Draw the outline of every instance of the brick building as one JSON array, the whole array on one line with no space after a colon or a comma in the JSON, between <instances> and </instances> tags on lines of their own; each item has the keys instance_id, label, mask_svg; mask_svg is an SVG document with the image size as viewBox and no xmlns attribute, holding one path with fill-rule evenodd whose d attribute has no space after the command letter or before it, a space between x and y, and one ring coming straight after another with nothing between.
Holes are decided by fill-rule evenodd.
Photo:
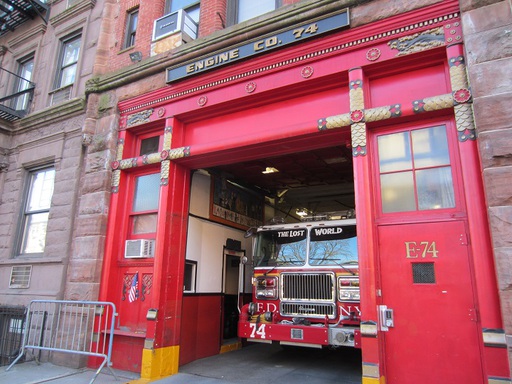
<instances>
[{"instance_id":1,"label":"brick building","mask_svg":"<svg viewBox=\"0 0 512 384\"><path fill-rule=\"evenodd\" d=\"M0 122L2 161L0 180L2 222L0 232L5 241L0 246L0 304L24 304L38 297L113 301L118 308L120 321L115 336L114 366L141 372L142 377L155 378L175 373L181 364L221 351L226 341L229 257L251 252L240 216L219 218L215 210L216 182L242 185L263 200L264 220L277 213L292 212L291 189L311 191L301 204L335 206L334 201L357 212L361 270L363 383L402 383L405 373L389 356L397 356L425 382L510 382L512 311L511 303L510 190L506 181L510 171L510 125L505 105L510 96L511 7L508 1L357 1L345 0L248 2L224 0L182 1L54 1L41 12L48 19L28 21L0 35L2 68L34 82L32 102L20 116L7 109ZM379 174L379 137L446 126L453 186L453 197L428 209L385 200L383 180L392 173ZM393 250L413 241L464 248L462 266L438 264L459 280L443 294L459 289L470 294L448 304L410 286L397 286L392 274L404 266L387 262ZM284 195L249 177L266 158L293 164L307 174L294 152L312 160L314 151L328 149L342 155L338 160L349 165L331 171L315 189L311 177L289 181ZM428 340L439 334L448 344L430 344L406 327L397 327L387 334L378 329L377 304L395 307L396 318L413 297L425 311L420 319L407 313L406 324L423 324ZM339 13L348 8L349 23L318 31L317 24ZM133 258L127 251L127 244L148 244L152 257ZM68 63L77 76L60 84L45 74L65 72ZM1 80L5 96L21 90L19 81ZM349 198L313 201L318 189ZM401 340L418 340L416 364ZM32 207L31 192L46 196L53 186L53 196ZM135 301L126 297L136 275L140 289ZM421 353L433 349L450 350L450 357ZM344 172L344 178L333 187L325 182ZM295 37L291 42L275 37L288 32ZM36 231L38 217L48 226ZM254 50L249 54L240 53L248 43ZM457 348L449 349L459 336L463 341ZM470 356L459 358L461 346ZM466 315L472 324L460 325ZM2 79L13 75L2 70ZM432 377L431 365L439 366Z\"/></svg>"}]
</instances>

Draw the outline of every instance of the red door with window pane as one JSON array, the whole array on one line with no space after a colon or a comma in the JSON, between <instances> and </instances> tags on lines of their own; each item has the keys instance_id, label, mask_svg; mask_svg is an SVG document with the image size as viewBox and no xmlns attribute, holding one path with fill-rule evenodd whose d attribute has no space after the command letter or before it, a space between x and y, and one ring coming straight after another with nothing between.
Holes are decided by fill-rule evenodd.
<instances>
[{"instance_id":1,"label":"red door with window pane","mask_svg":"<svg viewBox=\"0 0 512 384\"><path fill-rule=\"evenodd\" d=\"M381 327L386 325L386 317L389 324L388 330L383 332L387 384L463 384L480 384L484 382L482 362L479 351L480 335L470 267L468 241L466 235L465 223L461 221L380 226L378 230L382 297L382 302L390 311L386 314L381 307Z\"/></svg>"}]
</instances>

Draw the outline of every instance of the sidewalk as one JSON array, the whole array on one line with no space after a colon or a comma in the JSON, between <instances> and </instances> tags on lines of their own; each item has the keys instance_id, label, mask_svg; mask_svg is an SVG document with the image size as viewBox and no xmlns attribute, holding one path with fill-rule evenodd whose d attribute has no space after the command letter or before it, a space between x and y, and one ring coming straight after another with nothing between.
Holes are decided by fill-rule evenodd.
<instances>
[{"instance_id":1,"label":"sidewalk","mask_svg":"<svg viewBox=\"0 0 512 384\"><path fill-rule=\"evenodd\" d=\"M88 384L95 374L95 370L86 368L80 369L76 369L54 365L49 363L42 363L39 365L34 361L14 365L9 371L5 371L6 367L0 367L0 383L4 384L34 384L38 383L73 384ZM139 379L139 375L135 373L123 371L114 370L119 380L114 377L108 368L103 368L101 372L93 383L96 384L114 384L128 383L133 380Z\"/></svg>"},{"instance_id":2,"label":"sidewalk","mask_svg":"<svg viewBox=\"0 0 512 384\"><path fill-rule=\"evenodd\" d=\"M244 384L265 383L270 379L281 384L294 384L304 382L311 384L361 384L362 371L360 350L352 349L326 350L302 348L284 350L278 345L253 344L234 352L225 353L197 360L180 367L180 372L171 376L153 380L141 379L138 373L114 370L119 380L117 381L108 368L103 368L93 384ZM34 384L38 383L57 384L88 384L94 375L95 369L74 369L45 363L38 366L35 362L26 362L12 367L10 371L5 372L5 367L0 367L0 384Z\"/></svg>"}]
</instances>

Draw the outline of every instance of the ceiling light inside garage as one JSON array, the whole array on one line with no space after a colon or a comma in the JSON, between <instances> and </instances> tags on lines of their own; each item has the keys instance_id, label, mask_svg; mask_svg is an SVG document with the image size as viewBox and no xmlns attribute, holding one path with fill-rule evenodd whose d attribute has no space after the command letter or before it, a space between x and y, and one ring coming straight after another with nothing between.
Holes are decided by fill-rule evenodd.
<instances>
[{"instance_id":1,"label":"ceiling light inside garage","mask_svg":"<svg viewBox=\"0 0 512 384\"><path fill-rule=\"evenodd\" d=\"M279 172L279 170L273 167L265 167L267 168L263 171L261 172L264 174L268 174L275 173Z\"/></svg>"}]
</instances>

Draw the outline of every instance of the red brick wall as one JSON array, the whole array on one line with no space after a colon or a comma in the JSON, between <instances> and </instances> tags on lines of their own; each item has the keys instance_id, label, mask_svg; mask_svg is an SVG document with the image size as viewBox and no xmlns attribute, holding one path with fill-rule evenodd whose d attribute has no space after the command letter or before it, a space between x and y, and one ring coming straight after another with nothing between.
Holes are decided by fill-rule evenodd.
<instances>
[{"instance_id":1,"label":"red brick wall","mask_svg":"<svg viewBox=\"0 0 512 384\"><path fill-rule=\"evenodd\" d=\"M143 59L150 56L152 34L153 30L154 20L164 15L164 10L165 0L153 0L149 1L133 0L121 1L114 20L115 24L115 34L114 41L111 47L109 69L114 70L133 64L128 54L138 51L142 53ZM123 50L123 45L125 37L125 31L128 12L139 5L139 12L138 25L136 33L135 46Z\"/></svg>"},{"instance_id":2,"label":"red brick wall","mask_svg":"<svg viewBox=\"0 0 512 384\"><path fill-rule=\"evenodd\" d=\"M226 27L227 4L227 0L201 0L200 18L199 33L199 37L203 37L208 35L218 30L220 30Z\"/></svg>"}]
</instances>

